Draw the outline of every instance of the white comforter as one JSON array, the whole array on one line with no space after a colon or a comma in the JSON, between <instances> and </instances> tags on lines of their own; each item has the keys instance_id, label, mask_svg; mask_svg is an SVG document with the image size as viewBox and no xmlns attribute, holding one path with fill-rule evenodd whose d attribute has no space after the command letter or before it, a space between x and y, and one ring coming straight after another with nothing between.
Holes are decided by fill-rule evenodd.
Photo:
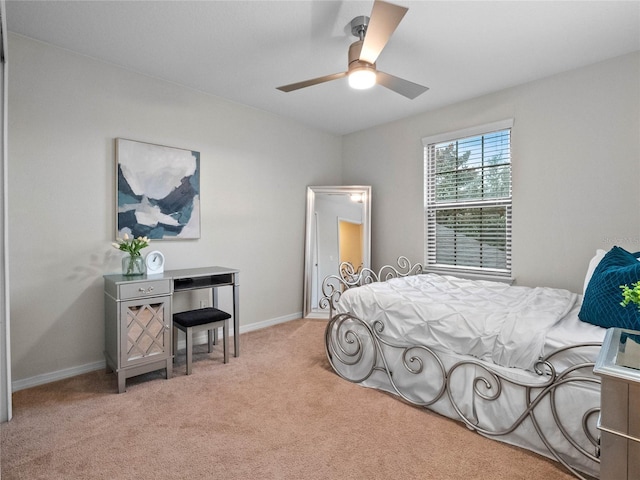
<instances>
[{"instance_id":1,"label":"white comforter","mask_svg":"<svg viewBox=\"0 0 640 480\"><path fill-rule=\"evenodd\" d=\"M349 312L370 324L377 320L383 321L384 328L383 336L394 339L401 338L408 343L425 345L439 350L471 355L507 367L516 367L532 370L534 364L543 353L546 334L556 323L568 313L576 301L577 295L566 290L538 287L510 286L504 283L463 279L455 277L425 274L393 279L347 290L342 295L337 306L337 313Z\"/></svg>"}]
</instances>

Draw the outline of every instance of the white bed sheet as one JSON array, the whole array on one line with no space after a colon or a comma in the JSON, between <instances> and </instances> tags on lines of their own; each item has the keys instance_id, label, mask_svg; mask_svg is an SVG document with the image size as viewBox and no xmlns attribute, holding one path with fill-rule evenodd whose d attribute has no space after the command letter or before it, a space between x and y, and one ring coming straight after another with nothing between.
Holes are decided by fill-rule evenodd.
<instances>
[{"instance_id":1,"label":"white bed sheet","mask_svg":"<svg viewBox=\"0 0 640 480\"><path fill-rule=\"evenodd\" d=\"M385 328L384 335L394 338L402 338L410 342L424 345L444 351L471 355L503 366L523 368L533 371L535 363L545 351L546 336L568 312L574 312L578 295L566 290L538 287L510 286L504 283L463 279L451 276L426 274L397 278L344 291L337 305L337 313L350 312L372 324L376 321L383 321ZM559 331L560 337L566 332Z\"/></svg>"},{"instance_id":2,"label":"white bed sheet","mask_svg":"<svg viewBox=\"0 0 640 480\"><path fill-rule=\"evenodd\" d=\"M582 303L583 296L579 295L575 304L565 317L550 329L545 340L545 354L567 345L579 343L598 342L602 342L607 329L581 321L578 316Z\"/></svg>"}]
</instances>

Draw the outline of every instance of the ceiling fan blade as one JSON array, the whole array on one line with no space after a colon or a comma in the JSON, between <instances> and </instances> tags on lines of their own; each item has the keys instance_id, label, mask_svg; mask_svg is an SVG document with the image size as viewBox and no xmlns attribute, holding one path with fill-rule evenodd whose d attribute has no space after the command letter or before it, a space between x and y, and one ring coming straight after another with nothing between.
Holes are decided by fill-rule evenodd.
<instances>
[{"instance_id":1,"label":"ceiling fan blade","mask_svg":"<svg viewBox=\"0 0 640 480\"><path fill-rule=\"evenodd\" d=\"M408 10L407 8L376 0L373 6L359 59L359 60L374 64L393 33Z\"/></svg>"},{"instance_id":2,"label":"ceiling fan blade","mask_svg":"<svg viewBox=\"0 0 640 480\"><path fill-rule=\"evenodd\" d=\"M381 85L412 100L429 89L427 87L423 86L386 73L379 71L377 73L377 84Z\"/></svg>"},{"instance_id":3,"label":"ceiling fan blade","mask_svg":"<svg viewBox=\"0 0 640 480\"><path fill-rule=\"evenodd\" d=\"M334 80L345 77L348 73L346 72L339 73L328 75L304 81L283 86L277 87L278 90L285 92L289 92L303 88Z\"/></svg>"}]
</instances>

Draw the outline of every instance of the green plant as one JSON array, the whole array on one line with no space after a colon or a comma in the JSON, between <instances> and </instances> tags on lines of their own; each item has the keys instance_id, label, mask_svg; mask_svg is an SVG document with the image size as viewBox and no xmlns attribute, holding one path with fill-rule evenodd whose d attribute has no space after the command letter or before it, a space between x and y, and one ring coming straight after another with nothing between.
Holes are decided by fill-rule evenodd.
<instances>
[{"instance_id":1,"label":"green plant","mask_svg":"<svg viewBox=\"0 0 640 480\"><path fill-rule=\"evenodd\" d=\"M633 303L637 304L640 310L640 281L633 283L630 288L628 285L621 285L623 300L620 304L625 308L629 303Z\"/></svg>"},{"instance_id":2,"label":"green plant","mask_svg":"<svg viewBox=\"0 0 640 480\"><path fill-rule=\"evenodd\" d=\"M150 240L146 237L140 237L134 238L125 233L122 238L117 238L115 242L111 244L115 248L128 253L133 257L141 255L140 251L150 245Z\"/></svg>"}]
</instances>

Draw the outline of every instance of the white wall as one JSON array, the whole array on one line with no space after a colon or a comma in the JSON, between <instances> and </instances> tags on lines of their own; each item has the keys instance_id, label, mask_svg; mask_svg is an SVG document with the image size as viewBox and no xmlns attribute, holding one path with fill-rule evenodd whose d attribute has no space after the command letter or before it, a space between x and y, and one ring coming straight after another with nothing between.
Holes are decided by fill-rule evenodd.
<instances>
[{"instance_id":1,"label":"white wall","mask_svg":"<svg viewBox=\"0 0 640 480\"><path fill-rule=\"evenodd\" d=\"M371 184L374 192L372 210L372 262L375 269L386 263L394 263L398 255L406 255L414 262L424 261L423 234L423 160L422 137L511 118L516 120L512 131L513 193L513 273L518 284L559 287L581 292L587 266L596 249L617 245L635 251L640 250L640 52L632 54L468 101L383 126L351 134L343 138L343 179L345 183Z\"/></svg>"},{"instance_id":2,"label":"white wall","mask_svg":"<svg viewBox=\"0 0 640 480\"><path fill-rule=\"evenodd\" d=\"M103 317L102 274L119 270L119 253L110 247L114 232L115 174L113 138L120 137L200 151L202 175L202 239L195 241L164 242L153 245L165 253L169 270L213 263L241 269L241 323L245 327L295 316L301 312L306 185L372 184L372 260L375 268L403 254L416 261L423 260L422 179L422 137L513 117L514 234L513 267L518 284L558 286L580 291L587 262L595 250L616 244L635 251L640 250L640 57L638 53L339 138L315 131L288 120L115 67L16 35L9 35L9 222L12 377L26 385L46 376L98 365L103 359Z\"/></svg>"},{"instance_id":3,"label":"white wall","mask_svg":"<svg viewBox=\"0 0 640 480\"><path fill-rule=\"evenodd\" d=\"M30 384L53 373L94 367L104 360L103 274L120 271L120 253L110 246L114 238L115 171L114 138L119 137L200 151L201 157L201 188L202 238L196 241L168 241L151 244L166 255L166 269L213 265L233 266L241 270L241 326L290 318L301 314L306 186L341 184L341 139L270 114L150 78L12 34L9 38L9 216L12 371L14 382Z\"/></svg>"}]
</instances>

